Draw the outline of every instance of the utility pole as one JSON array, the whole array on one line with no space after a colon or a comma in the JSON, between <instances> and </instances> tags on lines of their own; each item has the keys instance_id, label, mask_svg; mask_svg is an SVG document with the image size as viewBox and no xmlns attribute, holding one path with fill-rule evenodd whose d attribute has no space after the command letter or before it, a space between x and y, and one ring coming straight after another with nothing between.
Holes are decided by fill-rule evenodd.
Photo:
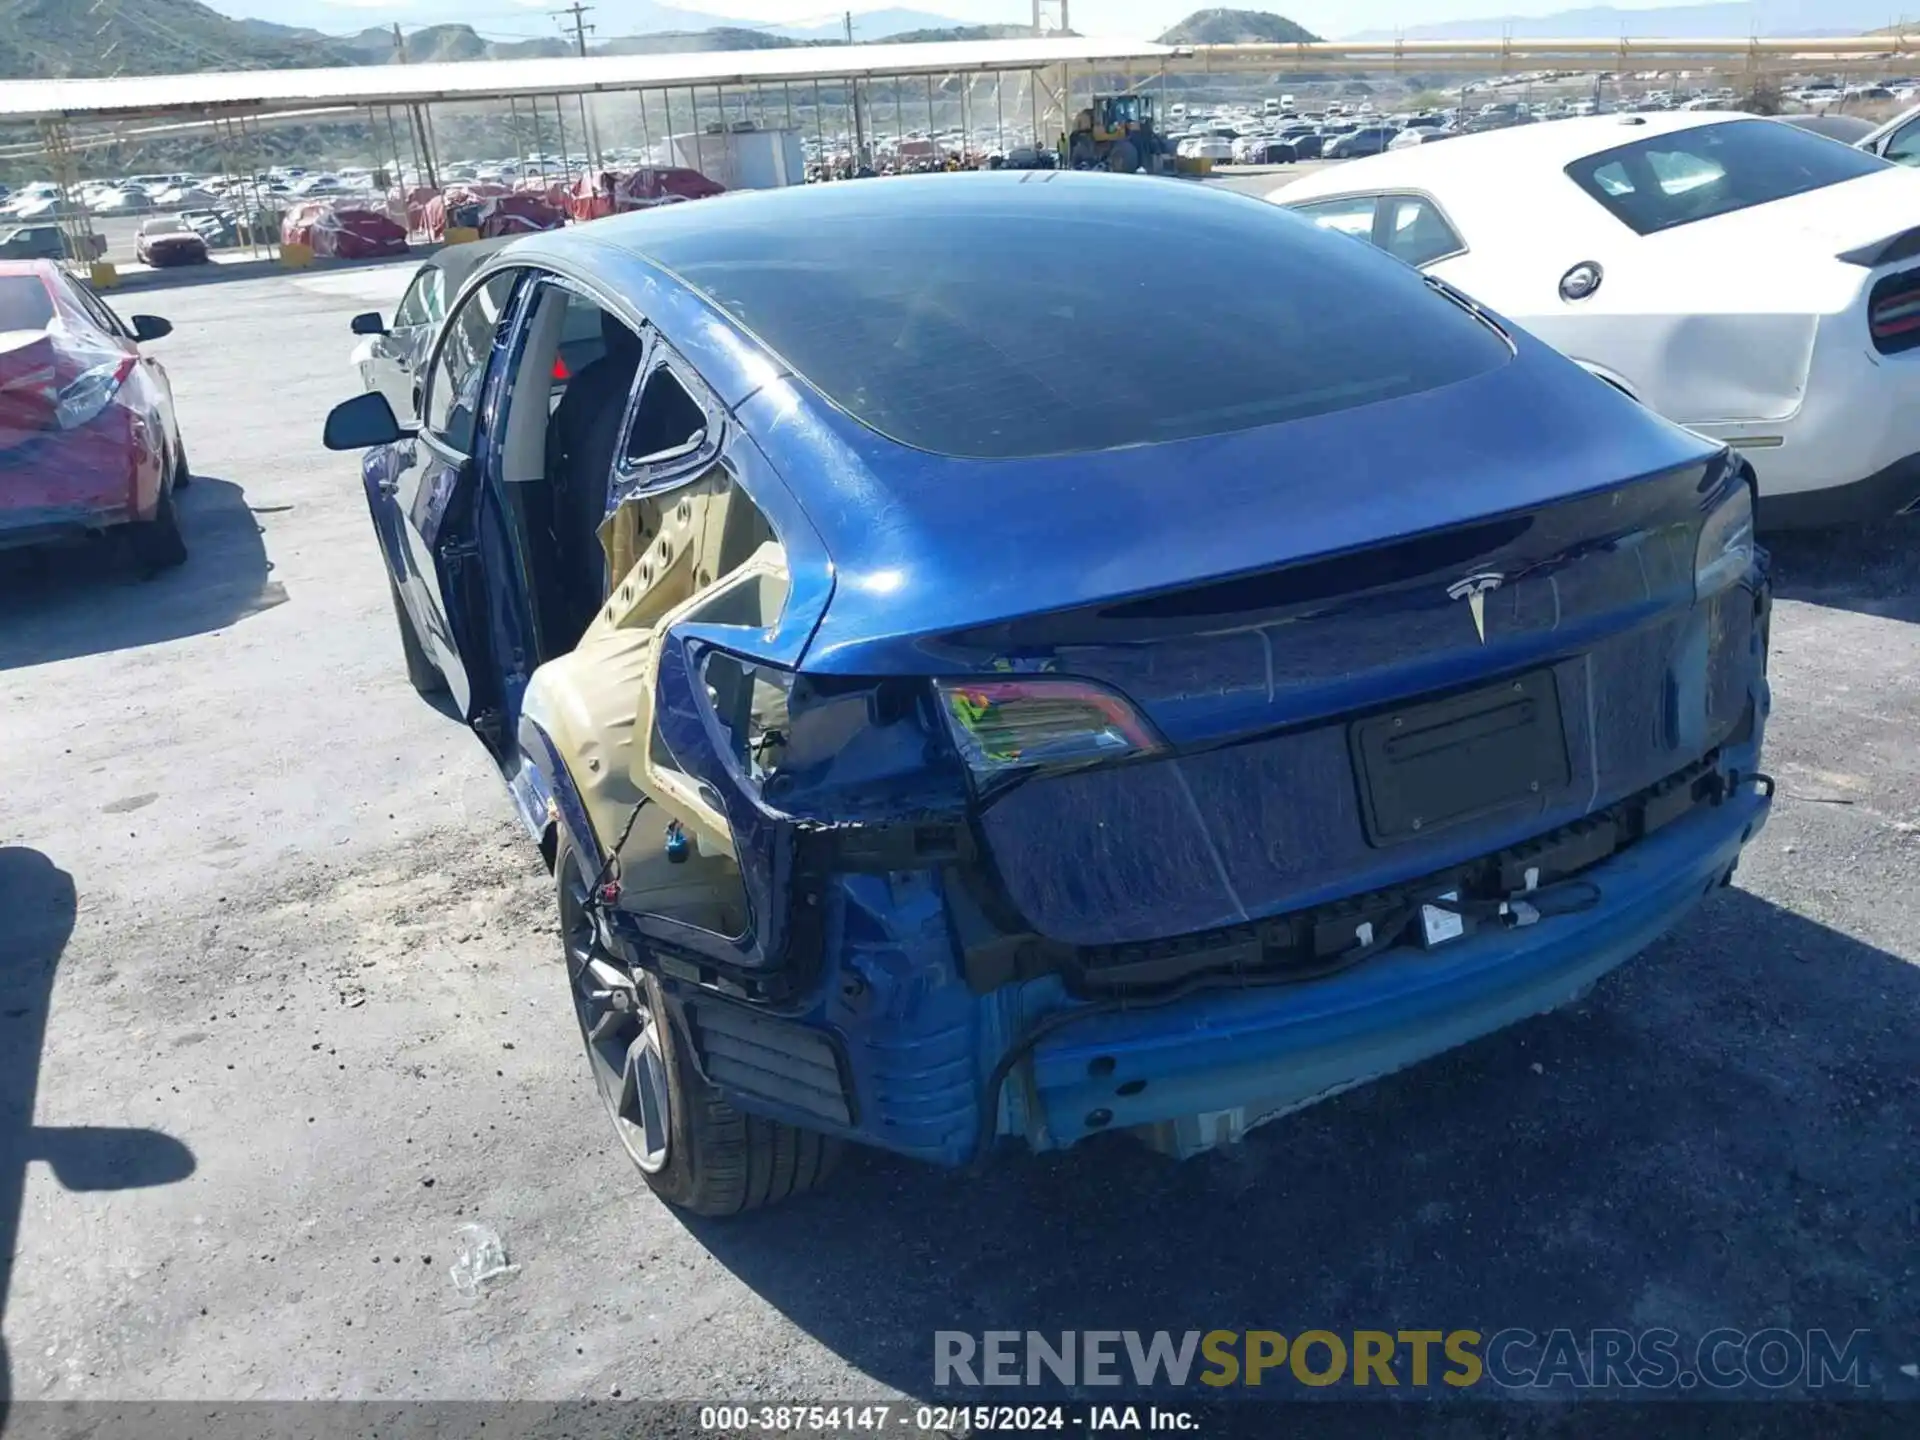
<instances>
[{"instance_id":1,"label":"utility pole","mask_svg":"<svg viewBox=\"0 0 1920 1440\"><path fill-rule=\"evenodd\" d=\"M853 168L856 174L860 167L869 163L861 107L860 82L858 78L850 76L845 83L850 87L853 152ZM846 41L847 46L854 45L852 16L849 10L843 13Z\"/></svg>"},{"instance_id":2,"label":"utility pole","mask_svg":"<svg viewBox=\"0 0 1920 1440\"><path fill-rule=\"evenodd\" d=\"M595 8L575 0L573 4L562 10L549 13L564 26L570 18L574 34L578 57L588 57L587 35L596 31L596 26L585 23L584 17ZM592 160L597 167L600 163L601 149L597 126L597 118L589 113L586 97L582 93L578 98Z\"/></svg>"},{"instance_id":3,"label":"utility pole","mask_svg":"<svg viewBox=\"0 0 1920 1440\"><path fill-rule=\"evenodd\" d=\"M404 64L410 63L406 52L404 36L400 24L396 23L392 25L393 43L397 63Z\"/></svg>"},{"instance_id":4,"label":"utility pole","mask_svg":"<svg viewBox=\"0 0 1920 1440\"><path fill-rule=\"evenodd\" d=\"M570 17L579 57L584 58L588 55L586 36L595 32L597 27L584 23L584 16L592 12L595 7L581 4L576 0L574 4L560 11L551 12L554 18L563 20Z\"/></svg>"}]
</instances>

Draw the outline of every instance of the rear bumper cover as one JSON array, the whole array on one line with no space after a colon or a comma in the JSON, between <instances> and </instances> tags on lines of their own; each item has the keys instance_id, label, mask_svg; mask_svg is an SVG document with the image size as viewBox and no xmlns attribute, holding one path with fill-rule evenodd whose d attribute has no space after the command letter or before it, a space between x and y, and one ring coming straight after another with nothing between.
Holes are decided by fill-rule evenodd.
<instances>
[{"instance_id":1,"label":"rear bumper cover","mask_svg":"<svg viewBox=\"0 0 1920 1440\"><path fill-rule=\"evenodd\" d=\"M0 510L0 550L28 547L76 537L128 522L135 518L125 507L40 506Z\"/></svg>"},{"instance_id":2,"label":"rear bumper cover","mask_svg":"<svg viewBox=\"0 0 1920 1440\"><path fill-rule=\"evenodd\" d=\"M1883 519L1899 512L1920 496L1920 409L1911 402L1920 373L1920 352L1878 356L1854 329L1862 320L1852 313L1826 319L1815 343L1802 397L1792 415L1774 420L1683 422L1700 433L1734 446L1755 467L1761 501L1758 519L1762 529L1802 528Z\"/></svg>"},{"instance_id":3,"label":"rear bumper cover","mask_svg":"<svg viewBox=\"0 0 1920 1440\"><path fill-rule=\"evenodd\" d=\"M1757 519L1762 532L1870 523L1907 512L1920 504L1920 452L1905 456L1864 479L1836 487L1781 493L1762 493Z\"/></svg>"},{"instance_id":4,"label":"rear bumper cover","mask_svg":"<svg viewBox=\"0 0 1920 1440\"><path fill-rule=\"evenodd\" d=\"M1219 993L1160 1009L1091 1016L1035 1049L1024 1097L1011 1097L1000 1128L1022 1132L1035 1149L1062 1148L1102 1128L1154 1127L1157 1142L1180 1153L1206 1148L1260 1123L1566 1003L1676 925L1703 896L1728 878L1742 848L1765 824L1771 801L1749 789L1673 824L1585 874L1602 893L1596 908L1517 930L1484 932L1432 951L1400 950L1386 953L1343 975L1291 988Z\"/></svg>"},{"instance_id":5,"label":"rear bumper cover","mask_svg":"<svg viewBox=\"0 0 1920 1440\"><path fill-rule=\"evenodd\" d=\"M1483 930L1435 950L1393 949L1336 976L1291 986L1199 993L1169 1004L1089 1013L1055 1031L1011 1070L989 1127L980 1123L986 1075L1033 1026L1073 1007L1058 974L973 995L955 973L940 893L907 877L862 877L858 892L913 916L921 943L908 947L854 939L866 925L852 909L828 921L839 942L819 1004L781 1017L754 1006L758 1031L733 1033L719 1064L686 1007L729 1003L673 974L661 977L698 1065L740 1108L940 1164L958 1165L976 1156L981 1131L1024 1138L1033 1150L1063 1149L1099 1131L1134 1127L1155 1146L1181 1155L1212 1147L1261 1123L1573 1000L1602 976L1672 929L1706 893L1729 878L1742 848L1764 825L1771 801L1745 783L1720 804L1705 805L1579 875L1601 892L1594 908L1515 930ZM820 1051L803 1074L792 1070L792 1050L805 1037Z\"/></svg>"}]
</instances>

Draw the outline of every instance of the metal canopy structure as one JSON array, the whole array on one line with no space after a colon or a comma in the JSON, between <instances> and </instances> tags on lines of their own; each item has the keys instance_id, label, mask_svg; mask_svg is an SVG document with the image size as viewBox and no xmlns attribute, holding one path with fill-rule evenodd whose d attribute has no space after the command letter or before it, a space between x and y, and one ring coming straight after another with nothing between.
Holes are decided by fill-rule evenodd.
<instances>
[{"instance_id":1,"label":"metal canopy structure","mask_svg":"<svg viewBox=\"0 0 1920 1440\"><path fill-rule=\"evenodd\" d=\"M1179 53L1172 47L1137 41L1074 38L806 47L763 50L554 58L230 72L197 72L163 76L11 81L0 86L0 123L15 121L138 119L194 112L262 114L334 106L415 105L673 88L766 85L790 82L1040 71L1064 65L1156 68Z\"/></svg>"},{"instance_id":2,"label":"metal canopy structure","mask_svg":"<svg viewBox=\"0 0 1920 1440\"><path fill-rule=\"evenodd\" d=\"M1842 71L1879 67L1904 57L1920 56L1920 34L1827 37L1684 39L1676 38L1560 39L1545 37L1474 40L1408 40L1201 45L1177 49L1169 67L1183 73L1226 73L1249 70L1389 73L1393 71L1507 73L1526 67L1578 71L1669 69L1682 65L1719 70L1777 70Z\"/></svg>"},{"instance_id":3,"label":"metal canopy structure","mask_svg":"<svg viewBox=\"0 0 1920 1440\"><path fill-rule=\"evenodd\" d=\"M0 84L0 126L35 127L40 139L0 145L0 161L44 155L60 188L60 220L79 256L95 247L90 211L74 199L80 171L89 152L190 131L212 131L222 176L239 185L262 215L263 131L291 124L358 124L395 195L412 185L440 186L440 122L490 118L516 156L537 157L542 186L554 165L564 186L604 165L602 121L638 134L640 153L706 171L708 137L767 127L805 134L826 179L872 173L880 154L934 161L957 150L963 162L988 131L1001 152L1051 148L1069 127L1077 93L1213 75L1288 74L1334 79L1386 74L1677 71L1681 65L1758 80L1763 72L1851 73L1886 68L1920 55L1920 36L1890 35L1772 39L1531 39L1168 45L1143 40L1058 35L1007 40L782 47L764 50L597 56L15 81ZM1018 79L1010 111L1002 91L1009 76ZM471 129L453 143L473 144Z\"/></svg>"},{"instance_id":4,"label":"metal canopy structure","mask_svg":"<svg viewBox=\"0 0 1920 1440\"><path fill-rule=\"evenodd\" d=\"M1853 69L1920 54L1920 36L1903 34L1828 38L1664 40L1557 40L1550 37L1473 41L1397 41L1177 46L1123 38L1072 37L509 60L22 81L0 84L0 121L111 120L218 114L266 115L285 110L430 104L673 88L776 85L780 83L1042 71L1074 66L1112 72L1217 73L1252 70L1279 72L1506 71L1529 65L1581 70L1659 68L1688 63L1722 68Z\"/></svg>"}]
</instances>

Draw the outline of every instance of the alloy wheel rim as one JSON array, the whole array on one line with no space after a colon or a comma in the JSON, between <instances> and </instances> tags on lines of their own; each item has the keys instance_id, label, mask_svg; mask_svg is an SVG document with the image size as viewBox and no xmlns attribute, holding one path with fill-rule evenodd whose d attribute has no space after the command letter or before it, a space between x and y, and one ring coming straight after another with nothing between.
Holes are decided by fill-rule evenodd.
<instances>
[{"instance_id":1,"label":"alloy wheel rim","mask_svg":"<svg viewBox=\"0 0 1920 1440\"><path fill-rule=\"evenodd\" d=\"M562 917L563 947L575 1009L596 1088L622 1144L635 1164L645 1173L656 1174L667 1165L671 1143L671 1122L666 1063L658 1028L660 1022L640 999L624 1010L614 1003L613 994L601 994L590 962L609 959L597 938L585 880L576 863L570 864L563 888Z\"/></svg>"}]
</instances>

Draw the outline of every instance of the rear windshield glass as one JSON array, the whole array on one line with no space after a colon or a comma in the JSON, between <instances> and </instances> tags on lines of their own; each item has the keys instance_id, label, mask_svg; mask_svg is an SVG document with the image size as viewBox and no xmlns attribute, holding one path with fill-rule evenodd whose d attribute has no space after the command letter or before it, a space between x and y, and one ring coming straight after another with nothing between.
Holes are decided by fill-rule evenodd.
<instances>
[{"instance_id":1,"label":"rear windshield glass","mask_svg":"<svg viewBox=\"0 0 1920 1440\"><path fill-rule=\"evenodd\" d=\"M1274 206L1150 181L1124 182L1061 174L1047 184L1010 186L1000 177L941 177L941 205L889 204L888 187L927 185L921 180L873 180L809 189L788 218L750 201L672 208L706 212L653 254L724 307L836 405L881 434L918 449L960 457L1003 458L1082 452L1219 434L1395 399L1462 380L1502 365L1512 353L1502 336L1370 246L1324 232ZM872 197L818 195L822 188Z\"/></svg>"},{"instance_id":2,"label":"rear windshield glass","mask_svg":"<svg viewBox=\"0 0 1920 1440\"><path fill-rule=\"evenodd\" d=\"M27 330L44 330L54 320L54 308L47 289L40 279L31 275L0 276L0 332Z\"/></svg>"},{"instance_id":3,"label":"rear windshield glass","mask_svg":"<svg viewBox=\"0 0 1920 1440\"><path fill-rule=\"evenodd\" d=\"M1887 161L1846 145L1773 120L1753 119L1703 126L1653 137L1575 161L1565 171L1577 184L1618 219L1644 235L1827 187L1887 168Z\"/></svg>"}]
</instances>

